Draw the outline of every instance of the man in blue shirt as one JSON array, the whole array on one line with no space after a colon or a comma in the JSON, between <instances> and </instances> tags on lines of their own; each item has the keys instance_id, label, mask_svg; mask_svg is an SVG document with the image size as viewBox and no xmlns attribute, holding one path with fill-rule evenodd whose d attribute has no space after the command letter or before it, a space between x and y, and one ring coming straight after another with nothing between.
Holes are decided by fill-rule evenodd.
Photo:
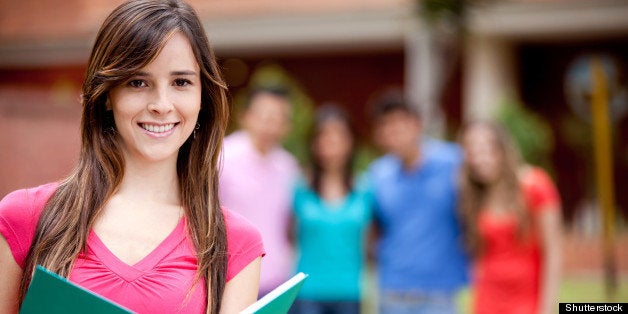
<instances>
[{"instance_id":1,"label":"man in blue shirt","mask_svg":"<svg viewBox=\"0 0 628 314\"><path fill-rule=\"evenodd\" d=\"M467 262L457 216L457 186L456 177L461 161L461 152L457 145L433 140L426 140L421 137L421 124L419 114L400 97L388 95L379 101L373 111L375 127L375 142L388 154L371 163L368 172L373 186L376 206L375 215L378 230L377 255L380 313L456 313L455 294L467 281Z\"/></svg>"}]
</instances>

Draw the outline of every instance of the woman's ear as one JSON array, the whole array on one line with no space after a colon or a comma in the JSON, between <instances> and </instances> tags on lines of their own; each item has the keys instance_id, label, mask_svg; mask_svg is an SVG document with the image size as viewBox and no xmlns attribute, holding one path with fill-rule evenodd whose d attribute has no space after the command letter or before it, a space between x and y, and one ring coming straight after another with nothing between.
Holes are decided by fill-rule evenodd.
<instances>
[{"instance_id":1,"label":"woman's ear","mask_svg":"<svg viewBox=\"0 0 628 314\"><path fill-rule=\"evenodd\" d=\"M109 96L108 95L105 103L106 110L112 110L112 108L111 101Z\"/></svg>"}]
</instances>

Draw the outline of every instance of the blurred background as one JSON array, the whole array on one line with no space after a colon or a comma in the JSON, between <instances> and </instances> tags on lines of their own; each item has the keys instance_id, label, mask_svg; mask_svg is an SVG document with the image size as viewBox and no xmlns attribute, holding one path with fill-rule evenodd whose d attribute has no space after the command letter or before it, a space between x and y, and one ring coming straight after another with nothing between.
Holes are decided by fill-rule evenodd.
<instances>
[{"instance_id":1,"label":"blurred background","mask_svg":"<svg viewBox=\"0 0 628 314\"><path fill-rule=\"evenodd\" d=\"M495 118L505 123L518 141L527 160L546 169L553 176L562 197L565 227L564 280L561 291L561 302L604 302L612 295L618 301L628 302L628 96L628 1L618 0L323 0L293 1L271 0L189 0L202 19L228 82L235 110L251 86L270 83L289 85L296 108L294 129L285 146L299 158L303 155L303 140L314 107L328 100L343 104L356 121L362 146L362 166L378 154L371 146L367 106L371 96L389 87L402 87L408 97L421 108L428 135L455 141L462 122L475 118ZM0 198L13 190L63 178L75 164L79 152L80 89L88 56L96 31L108 13L122 1L96 0L0 0ZM610 149L604 166L612 172L603 189L613 188L612 256L603 257L603 216L597 202L596 163L590 104L594 81L588 69L594 59L603 69L609 117L604 124L610 131ZM613 289L607 289L610 275L616 282Z\"/></svg>"}]
</instances>

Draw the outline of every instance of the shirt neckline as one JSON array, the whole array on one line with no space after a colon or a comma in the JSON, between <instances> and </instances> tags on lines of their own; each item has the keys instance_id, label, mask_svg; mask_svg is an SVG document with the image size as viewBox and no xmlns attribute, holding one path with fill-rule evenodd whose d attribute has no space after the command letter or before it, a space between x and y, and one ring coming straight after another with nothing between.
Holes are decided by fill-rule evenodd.
<instances>
[{"instance_id":1,"label":"shirt neckline","mask_svg":"<svg viewBox=\"0 0 628 314\"><path fill-rule=\"evenodd\" d=\"M185 239L185 219L181 218L176 226L162 242L149 253L132 266L119 259L102 241L92 228L90 232L88 240L88 246L93 252L96 257L110 270L126 281L130 282L135 280L151 270L161 261Z\"/></svg>"}]
</instances>

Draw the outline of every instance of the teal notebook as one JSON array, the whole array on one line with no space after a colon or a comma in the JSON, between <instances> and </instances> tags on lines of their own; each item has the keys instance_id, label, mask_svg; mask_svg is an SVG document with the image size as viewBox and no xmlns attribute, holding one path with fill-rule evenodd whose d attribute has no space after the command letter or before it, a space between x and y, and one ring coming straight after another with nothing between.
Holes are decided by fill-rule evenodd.
<instances>
[{"instance_id":1,"label":"teal notebook","mask_svg":"<svg viewBox=\"0 0 628 314\"><path fill-rule=\"evenodd\" d=\"M300 289L308 275L302 273L298 273L290 279L270 292L259 300L240 312L240 314L283 314L287 313L295 299Z\"/></svg>"},{"instance_id":2,"label":"teal notebook","mask_svg":"<svg viewBox=\"0 0 628 314\"><path fill-rule=\"evenodd\" d=\"M30 285L20 310L20 314L43 313L51 314L72 313L108 313L112 314L123 313L134 313L119 305L77 285L58 275L38 265L36 269Z\"/></svg>"}]
</instances>

